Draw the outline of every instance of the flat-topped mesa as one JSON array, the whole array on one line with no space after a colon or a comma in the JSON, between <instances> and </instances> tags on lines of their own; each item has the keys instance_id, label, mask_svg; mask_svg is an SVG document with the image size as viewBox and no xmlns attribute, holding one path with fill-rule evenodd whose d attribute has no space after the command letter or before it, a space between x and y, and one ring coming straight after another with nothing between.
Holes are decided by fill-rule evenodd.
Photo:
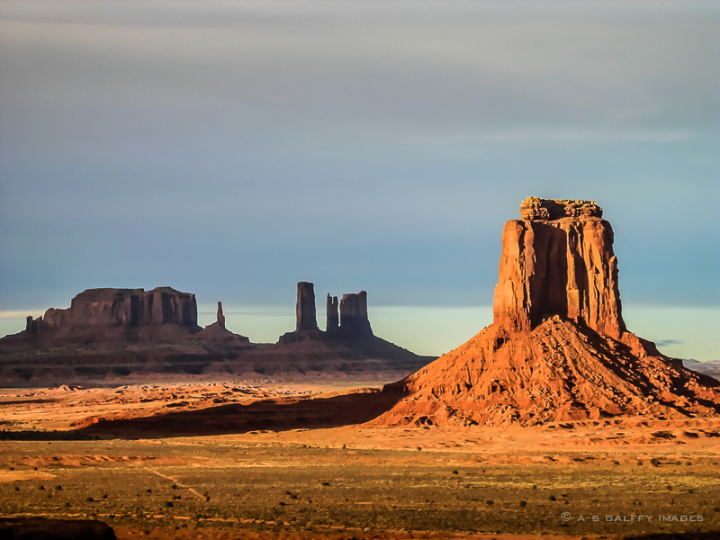
<instances>
[{"instance_id":1,"label":"flat-topped mesa","mask_svg":"<svg viewBox=\"0 0 720 540\"><path fill-rule=\"evenodd\" d=\"M520 206L522 219L508 221L503 230L499 277L494 296L494 324L510 332L533 329L545 320L555 315L586 325L599 333L618 339L627 330L622 318L618 279L617 259L613 251L614 234L611 225L601 218L603 211L594 201L548 200L531 197L524 200Z\"/></svg>"},{"instance_id":2,"label":"flat-topped mesa","mask_svg":"<svg viewBox=\"0 0 720 540\"><path fill-rule=\"evenodd\" d=\"M296 318L296 332L303 331L317 331L318 329L316 314L314 287L313 283L303 282L298 282L297 287Z\"/></svg>"},{"instance_id":3,"label":"flat-topped mesa","mask_svg":"<svg viewBox=\"0 0 720 540\"><path fill-rule=\"evenodd\" d=\"M365 290L358 293L346 294L341 299L339 308L340 314L340 332L343 337L350 338L368 337L373 335L371 327L369 322L367 308L367 294Z\"/></svg>"},{"instance_id":4,"label":"flat-topped mesa","mask_svg":"<svg viewBox=\"0 0 720 540\"><path fill-rule=\"evenodd\" d=\"M137 327L170 324L197 329L197 306L194 294L180 292L168 287L159 287L147 292L142 289L115 289L111 288L89 289L77 295L71 302L71 307L63 310L49 309L42 318L28 324L28 330L39 331L67 326L90 327Z\"/></svg>"},{"instance_id":5,"label":"flat-topped mesa","mask_svg":"<svg viewBox=\"0 0 720 540\"><path fill-rule=\"evenodd\" d=\"M339 311L338 296L331 296L328 292L326 304L326 332L329 336L333 336L337 334L339 330Z\"/></svg>"}]
</instances>

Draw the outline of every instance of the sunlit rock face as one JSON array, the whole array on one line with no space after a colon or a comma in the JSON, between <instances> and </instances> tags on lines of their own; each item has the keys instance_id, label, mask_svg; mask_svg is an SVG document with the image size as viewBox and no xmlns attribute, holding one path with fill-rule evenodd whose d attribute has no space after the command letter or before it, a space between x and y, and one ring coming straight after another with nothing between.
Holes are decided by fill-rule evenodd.
<instances>
[{"instance_id":1,"label":"sunlit rock face","mask_svg":"<svg viewBox=\"0 0 720 540\"><path fill-rule=\"evenodd\" d=\"M614 234L609 223L602 219L602 210L595 202L528 198L521 204L521 219L509 221L503 230L499 278L494 297L494 322L472 339L399 382L386 386L383 391L401 396L394 407L372 422L377 425L439 424L534 425L552 422L595 421L611 417L682 418L720 415L720 381L684 368L681 361L663 356L652 343L627 331L621 315L617 262L612 247Z\"/></svg>"},{"instance_id":2,"label":"sunlit rock face","mask_svg":"<svg viewBox=\"0 0 720 540\"><path fill-rule=\"evenodd\" d=\"M602 218L603 211L594 201L546 200L530 197L521 203L521 219L507 222L502 234L502 254L499 267L499 281L495 289L494 302L494 324L509 331L531 330L550 317L558 315L562 318L586 325L599 333L617 338L626 330L621 312L617 259L613 251L614 234L610 224Z\"/></svg>"}]
</instances>

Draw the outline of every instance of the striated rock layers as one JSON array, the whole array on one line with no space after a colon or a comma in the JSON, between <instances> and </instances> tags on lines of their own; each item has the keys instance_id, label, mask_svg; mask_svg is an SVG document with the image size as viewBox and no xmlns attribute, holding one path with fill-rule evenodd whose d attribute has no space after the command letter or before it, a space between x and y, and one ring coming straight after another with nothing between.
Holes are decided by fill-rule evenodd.
<instances>
[{"instance_id":1,"label":"striated rock layers","mask_svg":"<svg viewBox=\"0 0 720 540\"><path fill-rule=\"evenodd\" d=\"M556 314L566 319L588 326L599 333L618 339L626 330L621 314L617 261L613 251L613 231L609 223L602 219L603 210L592 201L559 201L528 198L521 205L521 219L507 222L503 231L499 278L494 297L494 324L510 332L532 329L548 317Z\"/></svg>"},{"instance_id":2,"label":"striated rock layers","mask_svg":"<svg viewBox=\"0 0 720 540\"><path fill-rule=\"evenodd\" d=\"M494 297L494 322L469 341L400 382L385 386L385 392L405 394L395 407L372 422L377 425L436 424L536 425L549 422L598 420L621 415L667 418L720 415L720 381L684 368L681 361L662 356L653 344L628 332L622 318L616 258L613 251L613 232L609 223L602 219L602 209L593 202L528 198L521 205L521 219L507 222L503 232L499 278Z\"/></svg>"}]
</instances>

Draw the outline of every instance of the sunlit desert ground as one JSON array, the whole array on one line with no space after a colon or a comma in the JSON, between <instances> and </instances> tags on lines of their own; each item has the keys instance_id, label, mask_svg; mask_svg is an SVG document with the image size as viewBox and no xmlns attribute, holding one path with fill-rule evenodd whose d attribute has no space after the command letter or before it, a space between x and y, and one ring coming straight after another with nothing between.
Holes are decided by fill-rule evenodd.
<instances>
[{"instance_id":1,"label":"sunlit desert ground","mask_svg":"<svg viewBox=\"0 0 720 540\"><path fill-rule=\"evenodd\" d=\"M113 526L119 538L494 538L499 539L562 538L654 538L651 534L697 532L692 538L710 538L720 530L720 421L691 419L679 421L632 419L579 423L555 423L536 428L371 427L361 424L376 413L378 388L355 390L331 385L275 384L261 381L147 384L109 388L4 389L0 396L0 508L1 514L100 519Z\"/></svg>"}]
</instances>

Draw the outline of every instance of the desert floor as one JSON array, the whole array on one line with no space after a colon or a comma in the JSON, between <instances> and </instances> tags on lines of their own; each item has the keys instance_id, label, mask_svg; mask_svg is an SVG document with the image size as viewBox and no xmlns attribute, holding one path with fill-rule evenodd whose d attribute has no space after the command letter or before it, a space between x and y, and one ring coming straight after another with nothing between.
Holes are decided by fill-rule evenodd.
<instances>
[{"instance_id":1,"label":"desert floor","mask_svg":"<svg viewBox=\"0 0 720 540\"><path fill-rule=\"evenodd\" d=\"M0 389L0 513L11 516L26 515L99 519L111 524L119 538L207 539L264 538L420 538L497 539L569 538L720 539L720 421L693 419L678 421L631 419L518 428L369 427L360 423L371 419L383 406L375 389L348 392L348 387L304 384L280 385L260 381L144 384L106 388Z\"/></svg>"}]
</instances>

